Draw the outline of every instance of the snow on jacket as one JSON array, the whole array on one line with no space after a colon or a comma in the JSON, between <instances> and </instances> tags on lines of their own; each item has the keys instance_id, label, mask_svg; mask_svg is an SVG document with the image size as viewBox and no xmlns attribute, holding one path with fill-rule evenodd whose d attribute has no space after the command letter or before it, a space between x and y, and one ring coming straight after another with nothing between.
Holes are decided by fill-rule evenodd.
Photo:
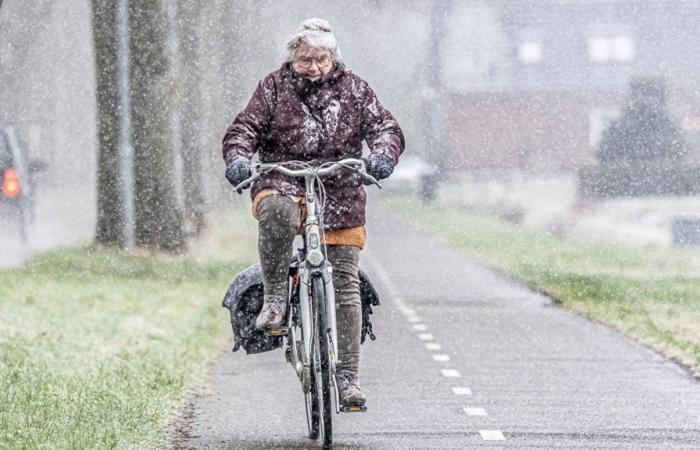
<instances>
[{"instance_id":1,"label":"snow on jacket","mask_svg":"<svg viewBox=\"0 0 700 450\"><path fill-rule=\"evenodd\" d=\"M293 72L290 63L285 63L280 69L270 74L260 82L247 106L239 113L227 130L223 140L223 156L226 161L238 154L250 158L257 152L262 162L275 162L296 160L307 161L317 164L348 158L362 158L362 140L367 142L371 152L389 155L395 164L406 146L401 128L390 112L383 107L367 82L338 63L329 73L314 82ZM323 221L328 229L348 228L364 225L366 196L360 175L348 169L342 169L324 178L327 195ZM304 180L291 178L272 171L256 181L250 191L253 198L262 190L273 188L285 195L304 196Z\"/></svg>"}]
</instances>

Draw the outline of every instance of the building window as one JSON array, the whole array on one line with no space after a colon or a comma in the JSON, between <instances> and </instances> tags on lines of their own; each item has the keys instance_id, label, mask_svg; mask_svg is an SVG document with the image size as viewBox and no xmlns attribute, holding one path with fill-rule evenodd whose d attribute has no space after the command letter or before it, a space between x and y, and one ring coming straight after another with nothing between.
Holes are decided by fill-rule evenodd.
<instances>
[{"instance_id":1,"label":"building window","mask_svg":"<svg viewBox=\"0 0 700 450\"><path fill-rule=\"evenodd\" d=\"M602 37L594 36L596 37L590 37L588 41L588 45L589 57L591 62L598 63L608 63L610 60L611 52L610 43L609 39Z\"/></svg>"},{"instance_id":2,"label":"building window","mask_svg":"<svg viewBox=\"0 0 700 450\"><path fill-rule=\"evenodd\" d=\"M543 48L541 34L538 30L529 29L520 31L518 39L518 52L517 56L520 63L524 65L533 65L541 62L543 55Z\"/></svg>"},{"instance_id":3,"label":"building window","mask_svg":"<svg viewBox=\"0 0 700 450\"><path fill-rule=\"evenodd\" d=\"M598 26L589 33L588 40L588 51L590 62L597 64L620 63L628 63L634 60L636 50L630 27L622 26L614 26L602 27Z\"/></svg>"},{"instance_id":4,"label":"building window","mask_svg":"<svg viewBox=\"0 0 700 450\"><path fill-rule=\"evenodd\" d=\"M613 39L612 50L613 56L617 61L622 62L630 62L634 59L635 53L634 40L629 36L618 36Z\"/></svg>"},{"instance_id":5,"label":"building window","mask_svg":"<svg viewBox=\"0 0 700 450\"><path fill-rule=\"evenodd\" d=\"M535 64L540 62L542 58L542 46L540 42L531 41L529 42L524 42L520 43L518 53L518 58L521 63L527 65Z\"/></svg>"}]
</instances>

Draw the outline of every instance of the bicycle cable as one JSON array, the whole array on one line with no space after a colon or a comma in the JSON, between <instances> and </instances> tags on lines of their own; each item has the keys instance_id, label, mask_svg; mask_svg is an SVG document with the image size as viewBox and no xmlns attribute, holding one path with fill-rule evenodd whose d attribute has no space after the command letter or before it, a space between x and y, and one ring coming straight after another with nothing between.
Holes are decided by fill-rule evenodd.
<instances>
[{"instance_id":1,"label":"bicycle cable","mask_svg":"<svg viewBox=\"0 0 700 450\"><path fill-rule=\"evenodd\" d=\"M325 230L323 220L323 214L325 210L327 197L325 184L318 173L320 169L328 167L337 164L344 168L358 173L360 169L345 163L341 163L330 161L314 166L307 162L296 160L292 160L279 163L264 169L265 173L273 171L276 167L286 167L291 169L298 168L309 170L312 172L318 192L315 192L318 199L318 209L320 240L321 240L324 257L327 257L327 245L325 242Z\"/></svg>"}]
</instances>

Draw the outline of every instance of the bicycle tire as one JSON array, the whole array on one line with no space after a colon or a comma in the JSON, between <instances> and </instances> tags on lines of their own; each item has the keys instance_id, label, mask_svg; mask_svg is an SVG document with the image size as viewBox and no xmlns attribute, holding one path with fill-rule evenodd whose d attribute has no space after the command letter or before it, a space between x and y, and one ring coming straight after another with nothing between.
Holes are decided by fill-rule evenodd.
<instances>
[{"instance_id":1,"label":"bicycle tire","mask_svg":"<svg viewBox=\"0 0 700 450\"><path fill-rule=\"evenodd\" d=\"M331 370L329 344L326 316L325 289L321 276L312 278L312 286L314 310L317 318L317 325L315 329L319 345L317 346L320 358L320 381L320 398L318 403L321 414L320 429L320 435L324 449L332 448L332 417L333 411L331 387Z\"/></svg>"},{"instance_id":2,"label":"bicycle tire","mask_svg":"<svg viewBox=\"0 0 700 450\"><path fill-rule=\"evenodd\" d=\"M309 393L305 395L305 404L307 417L308 437L314 440L318 439L320 434L320 420L321 416L319 406L321 402L320 399L320 387L318 381L319 378L316 372L315 363L311 362L310 376L311 388Z\"/></svg>"}]
</instances>

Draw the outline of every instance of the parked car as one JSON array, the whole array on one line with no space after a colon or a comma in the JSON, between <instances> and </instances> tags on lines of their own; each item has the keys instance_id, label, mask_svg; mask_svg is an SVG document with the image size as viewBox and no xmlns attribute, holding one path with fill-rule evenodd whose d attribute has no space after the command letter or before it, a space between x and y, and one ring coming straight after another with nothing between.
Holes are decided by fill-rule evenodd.
<instances>
[{"instance_id":1,"label":"parked car","mask_svg":"<svg viewBox=\"0 0 700 450\"><path fill-rule=\"evenodd\" d=\"M399 163L392 174L384 183L387 189L404 192L409 192L418 195L423 201L431 201L435 198L438 179L438 170L436 166L419 157L411 155L406 155L400 159Z\"/></svg>"},{"instance_id":2,"label":"parked car","mask_svg":"<svg viewBox=\"0 0 700 450\"><path fill-rule=\"evenodd\" d=\"M19 230L23 240L27 239L29 227L33 219L33 202L30 172L26 164L24 156L16 138L13 127L0 128L0 215L8 217L19 225Z\"/></svg>"}]
</instances>

